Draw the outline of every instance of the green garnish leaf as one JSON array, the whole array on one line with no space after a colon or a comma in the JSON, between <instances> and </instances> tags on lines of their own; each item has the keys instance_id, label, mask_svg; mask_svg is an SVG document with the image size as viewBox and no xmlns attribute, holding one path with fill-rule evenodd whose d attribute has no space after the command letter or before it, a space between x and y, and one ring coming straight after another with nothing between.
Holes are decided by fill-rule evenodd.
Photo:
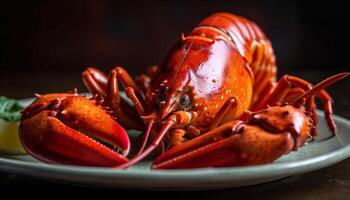
<instances>
[{"instance_id":1,"label":"green garnish leaf","mask_svg":"<svg viewBox=\"0 0 350 200\"><path fill-rule=\"evenodd\" d=\"M8 98L3 96L0 96L0 119L11 122L17 122L20 120L21 116L21 111L23 110L23 106L20 105L17 100Z\"/></svg>"}]
</instances>

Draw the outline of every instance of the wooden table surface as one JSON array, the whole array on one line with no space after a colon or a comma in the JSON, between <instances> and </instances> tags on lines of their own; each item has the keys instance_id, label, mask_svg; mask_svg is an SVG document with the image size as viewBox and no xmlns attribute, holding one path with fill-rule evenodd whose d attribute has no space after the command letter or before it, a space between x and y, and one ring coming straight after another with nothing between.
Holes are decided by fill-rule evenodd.
<instances>
[{"instance_id":1,"label":"wooden table surface","mask_svg":"<svg viewBox=\"0 0 350 200\"><path fill-rule=\"evenodd\" d=\"M278 199L313 199L317 200L330 199L350 199L350 158L330 167L304 174L293 176L269 183L239 188L210 191L182 192L159 192L139 191L93 188L95 189L79 186L72 186L59 183L55 183L26 176L4 173L0 172L0 196L4 194L14 196L22 193L18 191L26 190L30 190L38 192L42 191L60 196L67 192L82 195L89 195L94 194L103 196L107 194L112 195L116 198L131 198L141 194L143 198L148 197L167 199L172 198L180 199L185 198L218 199L244 199L249 198L269 199L272 197ZM5 70L0 73L0 95L3 95L15 98L22 98L31 97L34 92L42 93L63 91L72 89L76 87L82 91L85 91L80 78L80 70L62 70L42 71L38 69L21 71L19 70ZM335 102L334 109L336 114L344 117L350 120L350 82L350 78L330 87L328 91L333 95ZM306 79L314 83L330 75L340 71L319 71L301 71L289 72L289 74L297 75Z\"/></svg>"}]
</instances>

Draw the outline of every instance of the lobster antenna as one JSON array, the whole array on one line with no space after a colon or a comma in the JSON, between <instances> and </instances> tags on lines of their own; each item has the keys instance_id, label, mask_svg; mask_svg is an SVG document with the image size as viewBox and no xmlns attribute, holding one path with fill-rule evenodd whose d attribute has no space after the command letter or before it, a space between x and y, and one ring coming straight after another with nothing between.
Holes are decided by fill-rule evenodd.
<instances>
[{"instance_id":1,"label":"lobster antenna","mask_svg":"<svg viewBox=\"0 0 350 200\"><path fill-rule=\"evenodd\" d=\"M293 104L298 105L302 99L306 99L316 94L322 90L333 84L338 81L344 78L350 74L350 72L343 72L330 77L322 81L313 87L308 91L296 99L289 102L287 103L289 104Z\"/></svg>"},{"instance_id":2,"label":"lobster antenna","mask_svg":"<svg viewBox=\"0 0 350 200\"><path fill-rule=\"evenodd\" d=\"M119 168L123 169L127 168L132 165L133 165L141 160L150 154L160 143L168 131L176 122L173 120L168 120L163 127L153 142L143 151L130 160L126 163L115 167L115 168Z\"/></svg>"},{"instance_id":3,"label":"lobster antenna","mask_svg":"<svg viewBox=\"0 0 350 200\"><path fill-rule=\"evenodd\" d=\"M155 122L155 121L156 120L152 119L148 121L147 126L146 132L144 134L142 142L140 147L136 154L137 157L140 153L142 153L147 143L150 133Z\"/></svg>"}]
</instances>

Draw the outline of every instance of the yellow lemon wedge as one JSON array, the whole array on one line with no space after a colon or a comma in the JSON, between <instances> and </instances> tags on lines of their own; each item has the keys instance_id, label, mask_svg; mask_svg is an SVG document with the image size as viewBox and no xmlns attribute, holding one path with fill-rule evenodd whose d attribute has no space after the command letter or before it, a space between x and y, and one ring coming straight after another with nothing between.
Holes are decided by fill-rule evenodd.
<instances>
[{"instance_id":1,"label":"yellow lemon wedge","mask_svg":"<svg viewBox=\"0 0 350 200\"><path fill-rule=\"evenodd\" d=\"M25 151L22 146L19 137L18 131L18 127L21 115L21 111L23 107L19 102L14 99L11 99L4 96L0 96L0 154L14 155L15 154L25 154Z\"/></svg>"},{"instance_id":2,"label":"yellow lemon wedge","mask_svg":"<svg viewBox=\"0 0 350 200\"><path fill-rule=\"evenodd\" d=\"M10 155L19 154L24 154L26 153L21 144L18 133L18 122L8 122L0 119L0 154L6 154Z\"/></svg>"}]
</instances>

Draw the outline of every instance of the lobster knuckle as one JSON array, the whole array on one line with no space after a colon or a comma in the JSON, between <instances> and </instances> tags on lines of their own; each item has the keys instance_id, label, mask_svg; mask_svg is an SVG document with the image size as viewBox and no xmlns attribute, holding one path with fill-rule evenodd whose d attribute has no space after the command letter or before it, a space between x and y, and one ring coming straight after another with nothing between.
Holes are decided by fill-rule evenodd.
<instances>
[{"instance_id":1,"label":"lobster knuckle","mask_svg":"<svg viewBox=\"0 0 350 200\"><path fill-rule=\"evenodd\" d=\"M22 112L22 118L28 118L45 109L56 100L64 98L68 96L75 96L78 94L66 93L51 93L53 94L37 95L39 96L35 101L25 108Z\"/></svg>"},{"instance_id":2,"label":"lobster knuckle","mask_svg":"<svg viewBox=\"0 0 350 200\"><path fill-rule=\"evenodd\" d=\"M305 115L305 110L302 108L297 108L293 106L285 105L287 106L275 106L264 109L253 114L251 118L249 123L257 124L266 129L267 131L280 133L278 132L288 131L292 132L296 136L301 135L305 126L309 126L310 122L309 117Z\"/></svg>"},{"instance_id":3,"label":"lobster knuckle","mask_svg":"<svg viewBox=\"0 0 350 200\"><path fill-rule=\"evenodd\" d=\"M305 114L304 108L300 107L296 107L288 105L282 106L275 106L264 109L253 114L251 118L249 123L258 126L264 130L264 131L269 132L275 134L279 134L284 132L288 132L291 134L294 141L294 145L293 149L296 150L304 144L311 135L312 123L310 117Z\"/></svg>"}]
</instances>

